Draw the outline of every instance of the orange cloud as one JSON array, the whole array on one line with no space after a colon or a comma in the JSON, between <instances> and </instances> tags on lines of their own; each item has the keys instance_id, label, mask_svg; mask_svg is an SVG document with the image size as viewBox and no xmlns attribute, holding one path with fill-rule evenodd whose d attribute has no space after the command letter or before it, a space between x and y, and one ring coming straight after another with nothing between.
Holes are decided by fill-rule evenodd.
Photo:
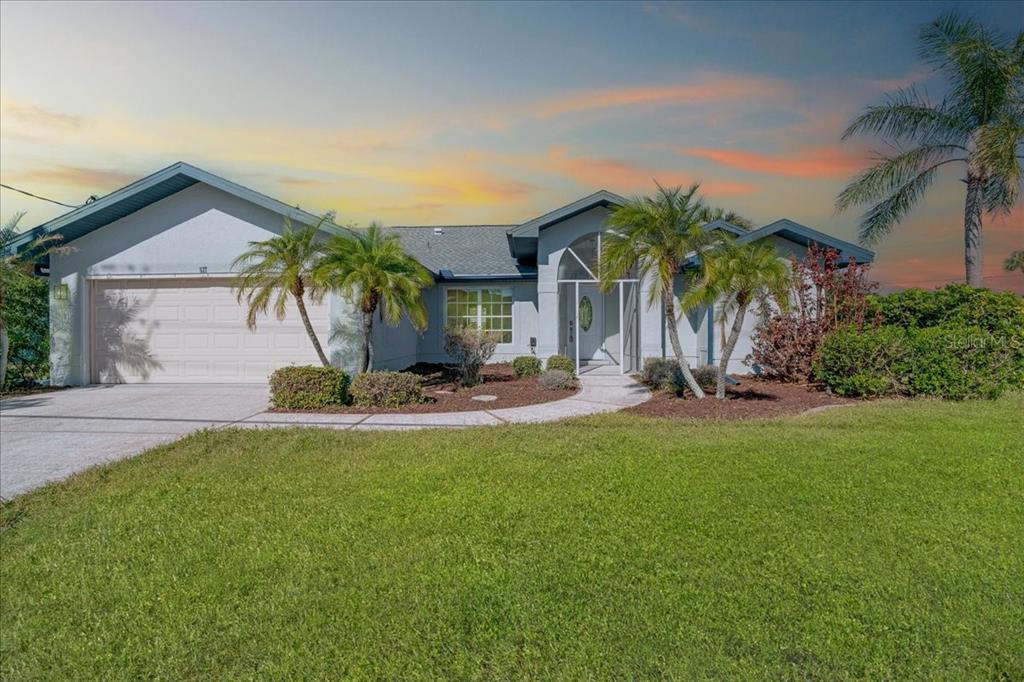
<instances>
[{"instance_id":1,"label":"orange cloud","mask_svg":"<svg viewBox=\"0 0 1024 682\"><path fill-rule=\"evenodd\" d=\"M9 176L12 182L55 184L102 190L117 188L130 183L138 179L138 175L134 173L114 170L77 166L59 165L55 167L23 171Z\"/></svg>"},{"instance_id":2,"label":"orange cloud","mask_svg":"<svg viewBox=\"0 0 1024 682\"><path fill-rule=\"evenodd\" d=\"M674 171L644 168L631 162L613 159L570 156L565 146L553 147L546 158L537 162L541 169L566 175L585 187L594 188L606 188L621 192L652 189L656 181L665 186L688 185L697 180L694 176ZM713 195L741 195L756 192L758 187L750 183L709 180L701 183L703 192Z\"/></svg>"},{"instance_id":3,"label":"orange cloud","mask_svg":"<svg viewBox=\"0 0 1024 682\"><path fill-rule=\"evenodd\" d=\"M530 109L541 118L549 118L566 114L588 111L631 106L669 104L690 105L755 98L790 98L794 92L790 85L773 79L724 75L708 75L698 82L687 84L617 88L587 91L535 103Z\"/></svg>"},{"instance_id":4,"label":"orange cloud","mask_svg":"<svg viewBox=\"0 0 1024 682\"><path fill-rule=\"evenodd\" d=\"M15 100L5 97L3 103L0 107L0 116L33 127L57 128L75 130L82 128L85 122L84 118L77 115L56 111L40 106Z\"/></svg>"},{"instance_id":5,"label":"orange cloud","mask_svg":"<svg viewBox=\"0 0 1024 682\"><path fill-rule=\"evenodd\" d=\"M865 161L859 155L838 147L826 146L805 148L793 154L768 155L738 150L703 148L688 148L680 150L685 155L707 159L721 165L746 171L791 177L814 178L852 175L865 167Z\"/></svg>"}]
</instances>

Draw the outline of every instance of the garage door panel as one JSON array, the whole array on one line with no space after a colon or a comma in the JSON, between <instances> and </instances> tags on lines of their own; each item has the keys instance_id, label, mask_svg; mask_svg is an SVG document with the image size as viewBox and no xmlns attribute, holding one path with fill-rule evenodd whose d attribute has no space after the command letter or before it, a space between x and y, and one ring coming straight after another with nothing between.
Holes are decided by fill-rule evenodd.
<instances>
[{"instance_id":1,"label":"garage door panel","mask_svg":"<svg viewBox=\"0 0 1024 682\"><path fill-rule=\"evenodd\" d=\"M246 328L244 307L238 304L229 285L202 280L98 280L93 282L93 380L103 383L164 382L266 382L273 369L291 364L317 364L318 360L296 310L291 306L281 322L273 315L259 319L255 331ZM328 305L307 303L311 321L322 342L326 341L329 327Z\"/></svg>"}]
</instances>

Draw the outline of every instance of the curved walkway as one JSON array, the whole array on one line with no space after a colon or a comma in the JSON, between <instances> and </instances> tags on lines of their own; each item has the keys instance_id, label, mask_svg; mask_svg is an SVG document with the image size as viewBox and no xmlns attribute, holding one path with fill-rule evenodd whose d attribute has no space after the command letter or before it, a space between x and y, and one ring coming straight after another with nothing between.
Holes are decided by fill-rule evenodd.
<instances>
[{"instance_id":1,"label":"curved walkway","mask_svg":"<svg viewBox=\"0 0 1024 682\"><path fill-rule=\"evenodd\" d=\"M453 413L356 415L292 414L267 413L267 385L208 385L138 384L85 387L0 400L0 498L6 498L99 464L129 457L202 428L271 428L303 425L339 429L405 429L549 422L570 417L613 411L645 401L649 392L628 377L596 371L581 377L582 391L570 398L532 406Z\"/></svg>"},{"instance_id":2,"label":"curved walkway","mask_svg":"<svg viewBox=\"0 0 1024 682\"><path fill-rule=\"evenodd\" d=\"M560 400L528 406L463 412L400 414L358 414L262 413L231 424L232 427L265 428L296 426L309 426L351 430L457 428L475 426L491 426L512 423L541 423L576 417L615 411L641 403L650 398L650 392L630 377L618 373L618 368L597 368L580 376L581 391L574 396Z\"/></svg>"}]
</instances>

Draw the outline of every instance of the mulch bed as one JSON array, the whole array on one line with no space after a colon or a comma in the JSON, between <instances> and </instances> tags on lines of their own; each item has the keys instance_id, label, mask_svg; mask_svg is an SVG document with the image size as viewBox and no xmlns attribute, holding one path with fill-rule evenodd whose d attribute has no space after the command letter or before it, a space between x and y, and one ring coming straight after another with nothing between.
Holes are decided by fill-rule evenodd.
<instances>
[{"instance_id":1,"label":"mulch bed","mask_svg":"<svg viewBox=\"0 0 1024 682\"><path fill-rule=\"evenodd\" d=\"M696 400L690 395L679 397L669 391L657 391L649 401L627 409L628 412L656 418L695 420L732 420L766 418L802 413L813 408L853 403L857 401L828 394L815 386L781 383L748 376L738 377L741 383L737 386L728 386L725 400L715 400L713 387L706 400Z\"/></svg>"},{"instance_id":2,"label":"mulch bed","mask_svg":"<svg viewBox=\"0 0 1024 682\"><path fill-rule=\"evenodd\" d=\"M11 388L0 390L0 399L27 396L39 394L55 392L69 388L65 386L36 386L34 387L23 387Z\"/></svg>"},{"instance_id":3,"label":"mulch bed","mask_svg":"<svg viewBox=\"0 0 1024 682\"><path fill-rule=\"evenodd\" d=\"M380 408L356 406L344 406L321 410L308 410L307 412L351 413L366 414L425 413L457 412L499 409L545 403L573 396L578 390L546 390L541 387L536 377L516 378L510 364L502 363L485 366L481 374L483 382L468 389L458 385L450 369L438 364L419 363L405 370L421 375L424 379L423 392L430 402L393 408ZM493 395L498 399L486 402L471 399L478 395ZM298 410L283 410L273 409L274 412L295 412Z\"/></svg>"}]
</instances>

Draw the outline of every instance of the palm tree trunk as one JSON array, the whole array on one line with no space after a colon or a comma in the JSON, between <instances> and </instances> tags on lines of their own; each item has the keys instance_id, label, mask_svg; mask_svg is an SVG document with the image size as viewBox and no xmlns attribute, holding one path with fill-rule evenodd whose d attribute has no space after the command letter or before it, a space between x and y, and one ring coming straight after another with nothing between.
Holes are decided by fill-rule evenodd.
<instances>
[{"instance_id":1,"label":"palm tree trunk","mask_svg":"<svg viewBox=\"0 0 1024 682\"><path fill-rule=\"evenodd\" d=\"M4 385L8 361L9 341L6 325L3 320L0 316L0 390Z\"/></svg>"},{"instance_id":2,"label":"palm tree trunk","mask_svg":"<svg viewBox=\"0 0 1024 682\"><path fill-rule=\"evenodd\" d=\"M739 338L742 328L748 304L742 302L738 308L731 328L730 333L722 350L721 358L717 369L716 386L716 398L720 399L724 399L726 394L726 377L728 364Z\"/></svg>"},{"instance_id":3,"label":"palm tree trunk","mask_svg":"<svg viewBox=\"0 0 1024 682\"><path fill-rule=\"evenodd\" d=\"M982 195L985 182L984 178L969 171L966 182L967 186L965 205L964 230L965 252L965 273L967 285L977 287L984 287L982 269L983 260L982 237Z\"/></svg>"},{"instance_id":4,"label":"palm tree trunk","mask_svg":"<svg viewBox=\"0 0 1024 682\"><path fill-rule=\"evenodd\" d=\"M324 367L329 367L330 363L323 350L309 319L302 295L294 295L300 316L302 320L307 333Z\"/></svg>"},{"instance_id":5,"label":"palm tree trunk","mask_svg":"<svg viewBox=\"0 0 1024 682\"><path fill-rule=\"evenodd\" d=\"M363 353L360 360L360 365L359 372L371 371L373 367L373 343L372 339L373 323L373 311L368 312L364 310L362 313L362 327L364 342Z\"/></svg>"},{"instance_id":6,"label":"palm tree trunk","mask_svg":"<svg viewBox=\"0 0 1024 682\"><path fill-rule=\"evenodd\" d=\"M0 390L4 387L7 368L9 345L9 339L6 325L3 318L4 304L4 297L5 295L3 282L0 280Z\"/></svg>"},{"instance_id":7,"label":"palm tree trunk","mask_svg":"<svg viewBox=\"0 0 1024 682\"><path fill-rule=\"evenodd\" d=\"M676 325L675 304L673 292L667 288L663 295L665 310L665 318L667 323L671 345L686 383L697 399L703 399L705 394L695 379L683 353Z\"/></svg>"}]
</instances>

